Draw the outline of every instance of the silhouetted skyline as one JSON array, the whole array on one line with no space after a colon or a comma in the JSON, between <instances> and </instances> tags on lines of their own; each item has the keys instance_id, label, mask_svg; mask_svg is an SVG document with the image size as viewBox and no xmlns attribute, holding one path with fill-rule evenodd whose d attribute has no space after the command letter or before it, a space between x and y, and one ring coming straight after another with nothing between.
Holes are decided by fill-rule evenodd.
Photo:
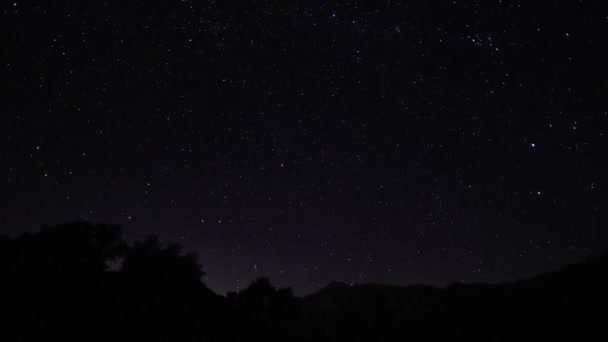
<instances>
[{"instance_id":1,"label":"silhouetted skyline","mask_svg":"<svg viewBox=\"0 0 608 342\"><path fill-rule=\"evenodd\" d=\"M278 288L266 277L258 278L241 291L218 295L200 281L205 269L195 253L187 252L176 242L163 243L153 236L134 242L124 241L121 226L78 221L43 227L39 232L22 234L14 239L0 234L0 319L3 323L0 333L4 341L56 339L80 341L83 336L91 336L92 341L229 341L252 340L277 341L359 341L401 339L463 339L518 340L523 337L580 339L586 337L607 338L602 310L607 306L608 252L553 272L518 281L498 284L468 284L454 283L442 290L424 284L402 287L383 284L348 284L332 282L307 297L295 297L291 288ZM112 261L120 265L114 269L106 267Z\"/></svg>"},{"instance_id":2,"label":"silhouetted skyline","mask_svg":"<svg viewBox=\"0 0 608 342\"><path fill-rule=\"evenodd\" d=\"M535 2L531 1L416 1L370 2L186 1L161 3L140 0L69 3L18 1L2 4L0 24L5 34L0 73L5 89L0 120L0 176L8 181L0 194L0 235L37 231L42 223L54 224L75 219L121 224L129 241L156 234L164 241L176 241L198 254L205 267L204 283L218 293L243 289L264 275L281 287L291 286L298 296L315 292L330 282L446 285L454 281L493 282L523 278L556 269L604 251L608 245L606 176L608 172L608 110L605 103L608 23L600 1Z\"/></svg>"}]
</instances>

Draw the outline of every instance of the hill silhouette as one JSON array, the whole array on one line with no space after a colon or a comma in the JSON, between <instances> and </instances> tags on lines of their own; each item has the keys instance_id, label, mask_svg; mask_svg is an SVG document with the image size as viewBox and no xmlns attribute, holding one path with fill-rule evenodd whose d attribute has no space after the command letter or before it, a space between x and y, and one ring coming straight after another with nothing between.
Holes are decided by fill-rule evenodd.
<instances>
[{"instance_id":1,"label":"hill silhouette","mask_svg":"<svg viewBox=\"0 0 608 342\"><path fill-rule=\"evenodd\" d=\"M130 244L123 240L120 226L82 222L72 222L53 226L44 226L37 234L24 234L16 238L0 237L0 340L5 341L35 341L48 339L106 341L234 341L246 339L273 341L356 341L423 338L428 339L461 338L493 340L608 337L608 330L604 328L608 301L608 253L558 271L519 281L500 284L454 284L442 289L421 285L403 287L374 284L351 285L334 282L314 294L301 298L295 297L290 288L275 288L268 278L260 278L243 290L222 296L216 294L202 282L203 268L194 254L184 252L179 244L162 244L154 236Z\"/></svg>"}]
</instances>

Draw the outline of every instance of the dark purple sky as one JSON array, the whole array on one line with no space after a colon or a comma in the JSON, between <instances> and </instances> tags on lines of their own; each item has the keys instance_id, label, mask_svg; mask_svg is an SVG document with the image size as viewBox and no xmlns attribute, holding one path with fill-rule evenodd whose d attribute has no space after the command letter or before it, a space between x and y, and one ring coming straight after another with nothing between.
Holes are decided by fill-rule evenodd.
<instances>
[{"instance_id":1,"label":"dark purple sky","mask_svg":"<svg viewBox=\"0 0 608 342\"><path fill-rule=\"evenodd\" d=\"M608 247L607 205L608 145L607 71L608 21L601 1L479 1L350 1L234 1L90 1L74 4L60 1L19 1L2 3L0 22L4 35L0 71L4 90L0 120L0 176L9 181L0 194L0 232L11 234L34 230L41 224L83 219L122 224L129 239L155 233L200 254L209 287L221 293L247 286L253 279L267 274L276 285L293 287L297 295L313 292L332 280L399 284L424 283L443 285L456 281L500 281L534 275L603 251Z\"/></svg>"}]
</instances>

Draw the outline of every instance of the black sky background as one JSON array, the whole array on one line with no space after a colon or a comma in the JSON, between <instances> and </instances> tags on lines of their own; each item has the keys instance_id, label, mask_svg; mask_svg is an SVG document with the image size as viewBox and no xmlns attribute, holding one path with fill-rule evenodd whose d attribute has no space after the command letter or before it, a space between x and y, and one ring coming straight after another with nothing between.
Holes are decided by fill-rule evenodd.
<instances>
[{"instance_id":1,"label":"black sky background","mask_svg":"<svg viewBox=\"0 0 608 342\"><path fill-rule=\"evenodd\" d=\"M600 1L381 1L166 1L89 1L2 1L3 48L0 76L4 87L0 125L0 173L7 185L0 193L0 232L14 235L50 223L81 219L122 224L131 240L158 233L165 241L178 241L201 256L208 286L221 293L245 287L254 279L267 274L277 285L293 287L297 295L313 292L333 280L398 284L425 283L442 286L455 281L497 282L537 274L604 251L608 246L606 178L608 174L606 83L608 17Z\"/></svg>"}]
</instances>

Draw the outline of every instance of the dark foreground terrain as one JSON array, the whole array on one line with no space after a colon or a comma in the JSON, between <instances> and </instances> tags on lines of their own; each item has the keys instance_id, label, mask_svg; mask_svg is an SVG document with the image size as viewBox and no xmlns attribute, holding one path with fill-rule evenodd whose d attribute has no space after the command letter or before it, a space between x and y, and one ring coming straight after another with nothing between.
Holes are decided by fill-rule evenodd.
<instances>
[{"instance_id":1,"label":"dark foreground terrain","mask_svg":"<svg viewBox=\"0 0 608 342\"><path fill-rule=\"evenodd\" d=\"M163 245L155 238L129 244L123 241L120 226L76 222L61 225L44 227L39 233L23 235L17 238L0 237L0 341L58 340L105 341L345 341L377 341L452 338L473 338L477 340L518 340L595 337L597 341L608 337L607 293L608 285L608 254L568 267L560 271L517 282L497 285L454 285L441 289L425 286L396 287L372 284L351 286L334 282L317 293L303 298L294 297L290 289L275 289L266 278L260 279L241 292L221 296L214 293L199 280L203 274L195 255L183 253L180 246L175 244ZM110 262L121 266L108 268Z\"/></svg>"}]
</instances>

